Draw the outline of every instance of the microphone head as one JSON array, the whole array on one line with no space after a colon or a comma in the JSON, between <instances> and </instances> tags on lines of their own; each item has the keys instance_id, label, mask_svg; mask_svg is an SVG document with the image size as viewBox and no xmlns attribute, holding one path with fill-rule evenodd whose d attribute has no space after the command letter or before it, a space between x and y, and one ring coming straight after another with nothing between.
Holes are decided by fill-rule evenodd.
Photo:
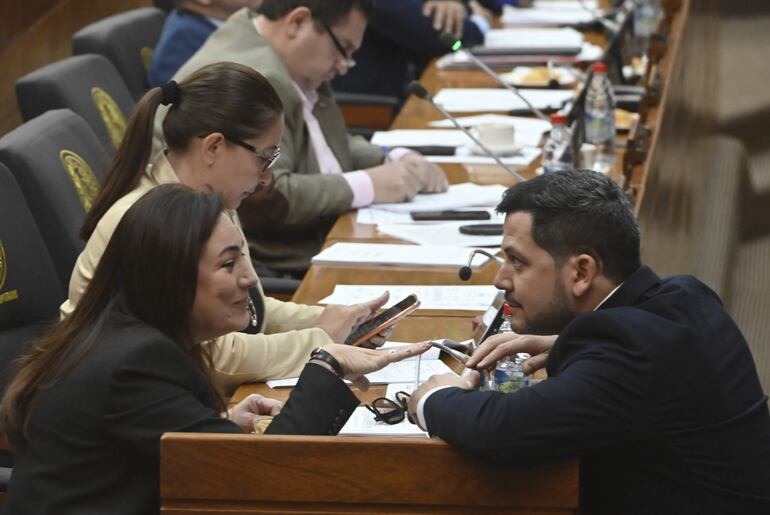
<instances>
[{"instance_id":1,"label":"microphone head","mask_svg":"<svg viewBox=\"0 0 770 515\"><path fill-rule=\"evenodd\" d=\"M458 272L459 277L462 281L466 281L470 279L472 272L471 268L468 266L463 266L463 267L459 269L459 274Z\"/></svg>"},{"instance_id":2,"label":"microphone head","mask_svg":"<svg viewBox=\"0 0 770 515\"><path fill-rule=\"evenodd\" d=\"M453 35L447 32L441 32L439 35L439 40L442 45L454 52L462 48L462 41L458 39Z\"/></svg>"},{"instance_id":3,"label":"microphone head","mask_svg":"<svg viewBox=\"0 0 770 515\"><path fill-rule=\"evenodd\" d=\"M425 99L429 98L429 94L426 88L418 81L413 81L409 84L408 88L410 92L420 98Z\"/></svg>"}]
</instances>

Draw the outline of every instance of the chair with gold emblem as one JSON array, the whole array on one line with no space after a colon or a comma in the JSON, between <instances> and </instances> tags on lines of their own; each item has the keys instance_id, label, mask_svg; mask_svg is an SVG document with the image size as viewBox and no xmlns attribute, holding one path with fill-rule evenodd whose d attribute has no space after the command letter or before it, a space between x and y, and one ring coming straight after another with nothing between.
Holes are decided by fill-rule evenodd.
<instances>
[{"instance_id":1,"label":"chair with gold emblem","mask_svg":"<svg viewBox=\"0 0 770 515\"><path fill-rule=\"evenodd\" d=\"M134 101L127 87L111 63L104 56L94 55L82 55L67 58L40 68L19 79L16 83L17 101L24 120L29 120L42 114L49 110L68 108L86 120L109 153L114 153L125 132L127 120L133 108Z\"/></svg>"},{"instance_id":2,"label":"chair with gold emblem","mask_svg":"<svg viewBox=\"0 0 770 515\"><path fill-rule=\"evenodd\" d=\"M53 260L61 289L67 292L70 276L76 259L85 244L79 237L79 232L84 216L97 195L109 161L109 156L87 123L69 109L49 111L42 115L27 122L0 138L0 161L11 171L19 186Z\"/></svg>"},{"instance_id":3,"label":"chair with gold emblem","mask_svg":"<svg viewBox=\"0 0 770 515\"><path fill-rule=\"evenodd\" d=\"M72 41L73 54L77 55L90 53L102 55L112 62L127 85L134 98L138 100L148 90L147 75L153 50L161 34L165 19L166 13L156 7L147 7L128 11L111 16L89 25L74 34Z\"/></svg>"}]
</instances>

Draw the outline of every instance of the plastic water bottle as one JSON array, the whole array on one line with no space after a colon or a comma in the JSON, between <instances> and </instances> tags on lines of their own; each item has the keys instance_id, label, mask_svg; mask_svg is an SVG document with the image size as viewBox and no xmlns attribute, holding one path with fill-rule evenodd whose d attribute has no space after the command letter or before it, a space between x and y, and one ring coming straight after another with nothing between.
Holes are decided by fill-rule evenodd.
<instances>
[{"instance_id":1,"label":"plastic water bottle","mask_svg":"<svg viewBox=\"0 0 770 515\"><path fill-rule=\"evenodd\" d=\"M657 23L661 17L662 13L661 5L659 0L635 0L633 29L634 35L634 47L633 51L636 56L645 56L649 45L650 38L654 30Z\"/></svg>"},{"instance_id":2,"label":"plastic water bottle","mask_svg":"<svg viewBox=\"0 0 770 515\"><path fill-rule=\"evenodd\" d=\"M592 167L596 171L607 174L612 170L615 158L614 140L615 136L614 101L611 85L607 76L607 66L602 62L596 62L592 67L593 76L588 88L585 103L585 140L596 147L596 157Z\"/></svg>"},{"instance_id":3,"label":"plastic water bottle","mask_svg":"<svg viewBox=\"0 0 770 515\"><path fill-rule=\"evenodd\" d=\"M508 356L499 361L493 375L494 389L500 392L507 393L513 393L524 387L529 386L529 377L524 373L521 364L531 356L525 353L520 353L513 356ZM511 313L508 304L503 304L503 320L497 334L512 332L510 321Z\"/></svg>"},{"instance_id":4,"label":"plastic water bottle","mask_svg":"<svg viewBox=\"0 0 770 515\"><path fill-rule=\"evenodd\" d=\"M560 170L574 170L574 159L572 149L571 132L567 126L567 117L563 114L551 114L551 120L552 128L549 136L543 148L541 161L544 174Z\"/></svg>"}]
</instances>

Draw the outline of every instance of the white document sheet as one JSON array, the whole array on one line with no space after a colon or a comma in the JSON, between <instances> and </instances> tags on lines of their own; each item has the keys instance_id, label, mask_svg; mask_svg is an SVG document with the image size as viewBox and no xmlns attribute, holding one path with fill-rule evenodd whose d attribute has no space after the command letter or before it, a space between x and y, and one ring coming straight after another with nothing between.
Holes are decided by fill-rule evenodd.
<instances>
[{"instance_id":1,"label":"white document sheet","mask_svg":"<svg viewBox=\"0 0 770 515\"><path fill-rule=\"evenodd\" d=\"M460 163L461 164L486 164L497 165L496 161L491 157L472 155L455 155L453 156L425 156L426 160L438 164ZM504 164L515 167L523 167L528 165L541 155L542 150L536 147L522 147L517 155L499 158Z\"/></svg>"},{"instance_id":2,"label":"white document sheet","mask_svg":"<svg viewBox=\"0 0 770 515\"><path fill-rule=\"evenodd\" d=\"M540 51L550 49L556 52L569 50L575 53L579 52L584 40L583 35L575 29L569 28L506 28L502 29L491 29L485 34L483 49L508 49L519 52L529 49Z\"/></svg>"},{"instance_id":3,"label":"white document sheet","mask_svg":"<svg viewBox=\"0 0 770 515\"><path fill-rule=\"evenodd\" d=\"M387 424L383 422L375 421L373 413L363 406L358 406L338 434L342 436L372 436L395 437L428 437L428 434L420 429L417 425L410 423L405 416L403 421L397 424Z\"/></svg>"},{"instance_id":4,"label":"white document sheet","mask_svg":"<svg viewBox=\"0 0 770 515\"><path fill-rule=\"evenodd\" d=\"M403 224L432 225L445 222L438 220L416 221L412 219L410 213L404 213L396 212L374 208L360 208L357 212L356 222L360 224ZM479 211L487 211L490 215L490 220L479 220L478 223L503 223L504 216L496 212L494 208L469 207L457 209L457 211L464 211L468 210Z\"/></svg>"},{"instance_id":5,"label":"white document sheet","mask_svg":"<svg viewBox=\"0 0 770 515\"><path fill-rule=\"evenodd\" d=\"M540 63L544 64L551 59L555 63L565 63L588 62L594 61L600 58L603 53L602 47L586 42L584 42L578 55L557 55L549 56L545 55L529 56L525 55L481 56L477 56L488 65L496 67L518 64L528 64L528 65ZM438 69L477 69L478 65L471 61L466 52L462 51L446 54L437 60L436 65ZM502 109L495 109L498 111Z\"/></svg>"},{"instance_id":6,"label":"white document sheet","mask_svg":"<svg viewBox=\"0 0 770 515\"><path fill-rule=\"evenodd\" d=\"M435 95L434 101L450 112L496 112L529 109L523 100L507 89L499 88L443 88ZM574 97L575 93L570 90L550 90L521 88L520 92L531 104L540 109L558 109L568 100Z\"/></svg>"},{"instance_id":7,"label":"white document sheet","mask_svg":"<svg viewBox=\"0 0 770 515\"><path fill-rule=\"evenodd\" d=\"M484 114L464 117L458 117L457 120L463 127L469 128L484 124L490 123L512 125L514 126L514 142L531 147L536 147L540 142L544 133L550 130L551 126L549 122L535 118L518 117L495 114ZM454 123L447 119L429 122L429 126L442 129L454 127Z\"/></svg>"},{"instance_id":8,"label":"white document sheet","mask_svg":"<svg viewBox=\"0 0 770 515\"><path fill-rule=\"evenodd\" d=\"M563 2L536 2L533 7L524 9L505 6L499 22L504 26L541 25L567 25L583 23L589 23L596 18L597 11L587 3L586 5L590 9L584 9L579 2Z\"/></svg>"},{"instance_id":9,"label":"white document sheet","mask_svg":"<svg viewBox=\"0 0 770 515\"><path fill-rule=\"evenodd\" d=\"M430 146L455 147L472 144L473 142L468 136L461 131L456 129L447 130L429 129L398 129L400 130L381 131L375 132L371 140L372 144L388 147L413 147Z\"/></svg>"},{"instance_id":10,"label":"white document sheet","mask_svg":"<svg viewBox=\"0 0 770 515\"><path fill-rule=\"evenodd\" d=\"M408 295L414 293L420 300L421 304L418 310L453 310L486 311L499 291L492 285L433 285L429 286L415 285L347 285L337 284L332 294L321 300L319 304L354 304L364 302L375 298L386 290L390 292L389 302L383 307L388 308Z\"/></svg>"},{"instance_id":11,"label":"white document sheet","mask_svg":"<svg viewBox=\"0 0 770 515\"><path fill-rule=\"evenodd\" d=\"M502 193L507 189L501 185L479 185L471 183L451 184L445 193L419 194L410 202L387 204L389 203L376 204L376 208L389 211L405 213L417 211L429 211L448 210L476 206L495 206L501 201Z\"/></svg>"},{"instance_id":12,"label":"white document sheet","mask_svg":"<svg viewBox=\"0 0 770 515\"><path fill-rule=\"evenodd\" d=\"M460 232L459 227L465 225L484 223L494 223L489 221L452 221L438 224L428 225L393 224L378 224L378 231L387 235L420 245L457 245L465 247L499 247L502 240L502 235L468 235Z\"/></svg>"},{"instance_id":13,"label":"white document sheet","mask_svg":"<svg viewBox=\"0 0 770 515\"><path fill-rule=\"evenodd\" d=\"M404 265L450 267L455 267L459 268L466 265L471 249L455 246L429 246L369 243L358 243L338 242L322 251L312 259L312 263L325 263L383 265ZM474 261L474 268L483 265L489 259L480 254Z\"/></svg>"}]
</instances>

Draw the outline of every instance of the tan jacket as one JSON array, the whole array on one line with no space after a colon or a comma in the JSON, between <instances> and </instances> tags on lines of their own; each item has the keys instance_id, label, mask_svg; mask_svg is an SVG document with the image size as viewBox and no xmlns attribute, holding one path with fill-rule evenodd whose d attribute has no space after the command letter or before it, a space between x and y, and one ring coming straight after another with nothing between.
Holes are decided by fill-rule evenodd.
<instances>
[{"instance_id":1,"label":"tan jacket","mask_svg":"<svg viewBox=\"0 0 770 515\"><path fill-rule=\"evenodd\" d=\"M263 334L250 335L236 332L227 334L213 341L212 353L215 370L215 381L227 394L242 383L276 378L298 376L312 349L333 342L323 329L311 327L320 315L323 308L279 301L265 296L259 283L259 292L263 297L265 309L265 319L262 325ZM123 215L141 196L157 185L179 182L165 155L160 152L137 188L116 202L101 219L83 251L78 258L70 280L69 297L59 308L63 317L71 313L91 279L106 246ZM236 227L241 230L240 223L236 214L231 212Z\"/></svg>"},{"instance_id":2,"label":"tan jacket","mask_svg":"<svg viewBox=\"0 0 770 515\"><path fill-rule=\"evenodd\" d=\"M176 73L174 79L179 81L206 65L222 61L234 62L253 68L264 76L276 90L284 106L285 127L280 146L283 154L272 169L277 195L270 199L261 198L257 193L246 199L238 210L254 261L277 270L292 270L305 269L309 266L311 257L319 252L329 230L338 216L351 209L353 193L342 175L322 174L305 124L302 101L282 60L257 31L253 21L254 13L245 8L234 13ZM318 89L319 99L313 111L328 143L344 171L366 169L383 163L384 156L381 148L359 137L349 136L341 113L333 98L329 84L324 84ZM155 150L163 149L161 122L167 110L159 109L155 127Z\"/></svg>"}]
</instances>

